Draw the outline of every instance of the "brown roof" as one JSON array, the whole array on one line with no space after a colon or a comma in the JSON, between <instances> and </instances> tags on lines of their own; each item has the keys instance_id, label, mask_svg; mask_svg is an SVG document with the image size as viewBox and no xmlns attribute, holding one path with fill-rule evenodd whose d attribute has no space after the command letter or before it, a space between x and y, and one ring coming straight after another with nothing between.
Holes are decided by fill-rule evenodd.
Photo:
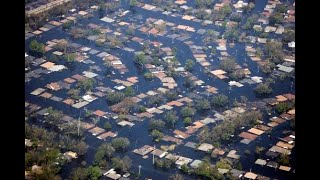
<instances>
[{"instance_id":1,"label":"brown roof","mask_svg":"<svg viewBox=\"0 0 320 180\"><path fill-rule=\"evenodd\" d=\"M177 135L179 136L177 137L180 137L184 139L188 138L190 135L186 133L179 130L175 130L173 133Z\"/></svg>"},{"instance_id":2,"label":"brown roof","mask_svg":"<svg viewBox=\"0 0 320 180\"><path fill-rule=\"evenodd\" d=\"M64 81L70 84L75 82L77 80L70 78L65 78Z\"/></svg>"},{"instance_id":3,"label":"brown roof","mask_svg":"<svg viewBox=\"0 0 320 180\"><path fill-rule=\"evenodd\" d=\"M197 121L192 124L196 125L192 127L198 129L200 128L204 126L205 126L205 124L199 121Z\"/></svg>"},{"instance_id":4,"label":"brown roof","mask_svg":"<svg viewBox=\"0 0 320 180\"><path fill-rule=\"evenodd\" d=\"M104 139L108 137L115 137L116 135L117 134L110 131L107 132L102 134L97 137L97 138L102 139Z\"/></svg>"},{"instance_id":5,"label":"brown roof","mask_svg":"<svg viewBox=\"0 0 320 180\"><path fill-rule=\"evenodd\" d=\"M289 100L294 100L295 99L295 95L289 93L287 94L283 94L283 96L284 96Z\"/></svg>"},{"instance_id":6,"label":"brown roof","mask_svg":"<svg viewBox=\"0 0 320 180\"><path fill-rule=\"evenodd\" d=\"M165 105L172 106L178 106L179 107L183 105L184 104L178 101L172 101L168 103Z\"/></svg>"},{"instance_id":7,"label":"brown roof","mask_svg":"<svg viewBox=\"0 0 320 180\"><path fill-rule=\"evenodd\" d=\"M52 90L58 91L57 90L61 89L61 88L57 82L52 83L48 84L47 83L46 87Z\"/></svg>"},{"instance_id":8,"label":"brown roof","mask_svg":"<svg viewBox=\"0 0 320 180\"><path fill-rule=\"evenodd\" d=\"M260 135L264 133L264 131L254 128L252 128L248 130L248 132L258 135Z\"/></svg>"},{"instance_id":9,"label":"brown roof","mask_svg":"<svg viewBox=\"0 0 320 180\"><path fill-rule=\"evenodd\" d=\"M284 113L279 116L282 118L288 120L292 120L294 117L295 116L285 113Z\"/></svg>"},{"instance_id":10,"label":"brown roof","mask_svg":"<svg viewBox=\"0 0 320 180\"><path fill-rule=\"evenodd\" d=\"M277 96L276 97L278 102L283 102L288 100L285 96L279 95Z\"/></svg>"},{"instance_id":11,"label":"brown roof","mask_svg":"<svg viewBox=\"0 0 320 180\"><path fill-rule=\"evenodd\" d=\"M292 138L289 136L288 136L284 138L281 138L282 141L289 142L294 140L294 138Z\"/></svg>"},{"instance_id":12,"label":"brown roof","mask_svg":"<svg viewBox=\"0 0 320 180\"><path fill-rule=\"evenodd\" d=\"M256 179L258 175L254 173L250 172L247 172L244 176L245 178L252 179Z\"/></svg>"},{"instance_id":13,"label":"brown roof","mask_svg":"<svg viewBox=\"0 0 320 180\"><path fill-rule=\"evenodd\" d=\"M136 96L141 99L142 99L148 96L143 93L140 94Z\"/></svg>"},{"instance_id":14,"label":"brown roof","mask_svg":"<svg viewBox=\"0 0 320 180\"><path fill-rule=\"evenodd\" d=\"M150 118L154 116L154 115L151 114L147 112L143 112L145 113L141 113L137 114L137 117L142 118L142 117L146 117Z\"/></svg>"},{"instance_id":15,"label":"brown roof","mask_svg":"<svg viewBox=\"0 0 320 180\"><path fill-rule=\"evenodd\" d=\"M290 171L291 169L291 167L285 166L280 165L279 169L282 170L286 171Z\"/></svg>"},{"instance_id":16,"label":"brown roof","mask_svg":"<svg viewBox=\"0 0 320 180\"><path fill-rule=\"evenodd\" d=\"M128 80L128 81L132 83L137 83L138 82L137 78L138 80L138 77L130 77L126 79Z\"/></svg>"},{"instance_id":17,"label":"brown roof","mask_svg":"<svg viewBox=\"0 0 320 180\"><path fill-rule=\"evenodd\" d=\"M97 135L102 133L106 131L105 130L99 127L96 127L88 131L94 135Z\"/></svg>"},{"instance_id":18,"label":"brown roof","mask_svg":"<svg viewBox=\"0 0 320 180\"><path fill-rule=\"evenodd\" d=\"M45 92L39 96L46 98L51 98L52 96L52 94Z\"/></svg>"},{"instance_id":19,"label":"brown roof","mask_svg":"<svg viewBox=\"0 0 320 180\"><path fill-rule=\"evenodd\" d=\"M291 149L295 146L290 144L280 141L276 144L276 146L286 149Z\"/></svg>"},{"instance_id":20,"label":"brown roof","mask_svg":"<svg viewBox=\"0 0 320 180\"><path fill-rule=\"evenodd\" d=\"M74 100L70 99L65 99L63 102L68 105L70 105L74 104Z\"/></svg>"},{"instance_id":21,"label":"brown roof","mask_svg":"<svg viewBox=\"0 0 320 180\"><path fill-rule=\"evenodd\" d=\"M285 123L285 120L279 117L274 117L270 119L270 120L279 124L283 123L284 121Z\"/></svg>"},{"instance_id":22,"label":"brown roof","mask_svg":"<svg viewBox=\"0 0 320 180\"><path fill-rule=\"evenodd\" d=\"M142 26L139 30L142 32L146 33L147 32L149 28L143 26L143 28Z\"/></svg>"},{"instance_id":23,"label":"brown roof","mask_svg":"<svg viewBox=\"0 0 320 180\"><path fill-rule=\"evenodd\" d=\"M195 133L198 129L194 128L194 126L190 126L192 127L188 127L186 133L191 135L191 134Z\"/></svg>"},{"instance_id":24,"label":"brown roof","mask_svg":"<svg viewBox=\"0 0 320 180\"><path fill-rule=\"evenodd\" d=\"M168 76L163 72L157 72L159 73L154 73L154 75L158 78L162 78Z\"/></svg>"},{"instance_id":25,"label":"brown roof","mask_svg":"<svg viewBox=\"0 0 320 180\"><path fill-rule=\"evenodd\" d=\"M94 126L94 124L87 123L85 122L81 122L80 125L81 127L88 130L89 129L93 128Z\"/></svg>"},{"instance_id":26,"label":"brown roof","mask_svg":"<svg viewBox=\"0 0 320 180\"><path fill-rule=\"evenodd\" d=\"M152 29L148 31L150 33L154 35L156 35L159 31L157 29L153 28Z\"/></svg>"},{"instance_id":27,"label":"brown roof","mask_svg":"<svg viewBox=\"0 0 320 180\"><path fill-rule=\"evenodd\" d=\"M101 117L105 115L106 113L100 110L97 110L93 113L96 115Z\"/></svg>"},{"instance_id":28,"label":"brown roof","mask_svg":"<svg viewBox=\"0 0 320 180\"><path fill-rule=\"evenodd\" d=\"M272 129L269 127L264 125L258 124L260 125L256 125L255 128L265 131L270 130L268 129Z\"/></svg>"},{"instance_id":29,"label":"brown roof","mask_svg":"<svg viewBox=\"0 0 320 180\"><path fill-rule=\"evenodd\" d=\"M295 109L292 109L287 112L287 113L291 115L295 115Z\"/></svg>"},{"instance_id":30,"label":"brown roof","mask_svg":"<svg viewBox=\"0 0 320 180\"><path fill-rule=\"evenodd\" d=\"M224 151L220 149L217 149L217 148L213 150L212 153L212 154L217 155L221 155L221 156L225 154L225 151Z\"/></svg>"},{"instance_id":31,"label":"brown roof","mask_svg":"<svg viewBox=\"0 0 320 180\"><path fill-rule=\"evenodd\" d=\"M56 64L51 62L50 62L46 62L40 65L40 66L44 68L48 69L54 66Z\"/></svg>"},{"instance_id":32,"label":"brown roof","mask_svg":"<svg viewBox=\"0 0 320 180\"><path fill-rule=\"evenodd\" d=\"M79 81L80 80L86 79L85 78L85 77L78 74L74 75L71 77Z\"/></svg>"},{"instance_id":33,"label":"brown roof","mask_svg":"<svg viewBox=\"0 0 320 180\"><path fill-rule=\"evenodd\" d=\"M268 126L273 127L280 125L279 124L275 122L271 122L267 124Z\"/></svg>"},{"instance_id":34,"label":"brown roof","mask_svg":"<svg viewBox=\"0 0 320 180\"><path fill-rule=\"evenodd\" d=\"M244 139L253 140L257 138L258 136L247 132L243 132L241 133L237 136L244 138Z\"/></svg>"},{"instance_id":35,"label":"brown roof","mask_svg":"<svg viewBox=\"0 0 320 180\"><path fill-rule=\"evenodd\" d=\"M162 139L162 140L170 142L174 142L178 144L181 144L183 142L181 141L183 140L179 139L169 136L165 135Z\"/></svg>"}]
</instances>

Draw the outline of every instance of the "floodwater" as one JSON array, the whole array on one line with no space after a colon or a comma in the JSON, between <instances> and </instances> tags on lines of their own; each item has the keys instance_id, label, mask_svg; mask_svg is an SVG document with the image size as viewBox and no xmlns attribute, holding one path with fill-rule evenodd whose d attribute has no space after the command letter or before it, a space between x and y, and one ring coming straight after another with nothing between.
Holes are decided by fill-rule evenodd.
<instances>
[{"instance_id":1,"label":"floodwater","mask_svg":"<svg viewBox=\"0 0 320 180\"><path fill-rule=\"evenodd\" d=\"M147 130L148 124L148 119L141 122L135 122L134 127L119 127L113 119L101 119L99 124L100 128L107 121L111 123L114 131L118 131L118 137L128 137L131 143L127 153L124 153L133 160L132 171L138 172L138 166L141 165L141 170L142 178L163 179L168 179L169 176L178 172L178 168L173 168L167 171L157 169L152 166L152 155L147 159L142 159L142 157L133 153L133 149L142 147L144 145L154 145L158 148L162 145L166 145L171 144L166 142L154 143ZM51 106L55 109L62 110L66 114L75 118L79 118L80 110L66 105L61 102L57 102L50 100L44 100L29 94L34 90L40 87L44 87L49 83L59 81L76 74L80 74L84 71L89 69L89 65L76 62L74 68L48 74L42 74L39 79L34 79L26 83L25 94L25 101L39 105L43 108ZM278 141L276 137L280 137L282 132L287 126L286 122L273 129L272 139L268 137L264 134L248 145L245 145L238 142L231 148L243 153L245 149L249 149L252 153L248 157L240 153L243 170L248 171L251 169L253 172L273 178L284 179L292 179L292 174L276 171L272 168L266 166L262 167L254 164L254 150L257 145L269 148ZM122 75L115 69L115 74L108 78L104 75L105 69L102 60L93 56L89 58L98 66L103 70L101 72L93 71L103 77L102 82L104 87L113 87L118 85L110 80L115 79L124 79L128 77L137 76L140 80L133 87L136 91L145 93L161 86L160 80L156 78L150 82L145 80L133 63L133 53L125 51L121 49L112 49L110 54L120 57L121 61L126 65L130 71ZM210 77L204 72L204 68L197 63L192 73L193 74L208 85L218 88L219 93L227 95L231 101L235 98L242 96L246 96L250 102L260 100L254 95L253 88L257 85L250 85L246 84L242 87L232 87L230 91L228 83L222 80ZM161 19L177 24L189 25L195 28L212 29L216 31L222 32L222 29L213 25L202 27L200 23L180 19L182 18L168 16L164 15L159 12L148 11L140 8L136 8L136 14L129 13L122 18L127 21L138 14L143 16L141 21L143 22L150 17ZM159 36L145 35L136 30L135 36L153 41L158 41L162 43L162 47L176 47L178 50L176 55L180 63L184 66L186 59L194 59L191 51L189 47L181 41ZM92 164L97 147L104 142L87 133L85 135L89 148L87 154L65 165L62 169L61 175L64 179L67 178L72 168L79 166L82 160ZM104 49L87 40L78 40L72 39L69 35L59 28L45 32L39 37L32 37L25 42L27 52L29 43L34 39L44 43L49 40L65 38L82 45L101 51ZM251 76L259 76L265 79L266 75L259 70L256 63L250 60L245 51L245 43L237 43L234 48L227 48L227 52L232 56L236 57L238 64L246 63L251 72ZM295 92L295 85L293 80L286 79L285 81L277 81L273 86L273 92L270 97L281 94ZM179 145L173 152L179 155L195 159L203 159L207 154L203 152L196 151L183 145ZM93 110L99 109L107 112L111 112L104 97L96 100L86 106L86 109ZM84 24L93 23L105 26L112 30L117 29L108 23L99 20L98 15L93 18L82 20L78 23ZM185 77L179 76L175 79L181 92L189 92L183 84ZM254 12L262 12L267 2L266 0L258 0ZM125 46L141 52L142 46L136 42L126 42ZM193 41L195 45L201 46L201 35L194 33L189 40ZM53 93L53 94L63 98L67 97L65 88ZM219 61L217 57L212 57L213 68L219 67ZM182 129L183 125L181 116L175 128ZM194 136L192 136L183 142L192 141L197 142ZM197 86L195 91L204 92L203 88ZM164 133L172 136L172 130L165 130ZM185 179L195 179L195 176L185 176ZM153 118L162 118L162 115L157 115ZM124 156L123 152L115 155ZM195 117L201 117L198 113ZM112 139L106 139L108 143ZM188 2L188 6L193 4ZM123 33L125 28L121 28ZM216 161L212 159L212 164ZM209 112L208 115L214 115ZM128 7L124 5L123 8Z\"/></svg>"}]
</instances>

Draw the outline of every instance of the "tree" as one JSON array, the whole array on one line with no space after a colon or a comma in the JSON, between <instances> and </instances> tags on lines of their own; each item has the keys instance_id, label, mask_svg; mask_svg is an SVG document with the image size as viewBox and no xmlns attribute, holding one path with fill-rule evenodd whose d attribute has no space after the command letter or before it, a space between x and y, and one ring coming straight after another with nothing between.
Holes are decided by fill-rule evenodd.
<instances>
[{"instance_id":1,"label":"tree","mask_svg":"<svg viewBox=\"0 0 320 180\"><path fill-rule=\"evenodd\" d=\"M87 170L88 178L89 179L94 180L98 180L102 174L101 173L101 169L99 167L95 166L89 166Z\"/></svg>"},{"instance_id":2,"label":"tree","mask_svg":"<svg viewBox=\"0 0 320 180\"><path fill-rule=\"evenodd\" d=\"M195 174L201 177L204 177L210 179L223 179L223 175L218 172L217 168L212 167L210 163L205 161L203 161L203 162L199 164L199 165L195 170Z\"/></svg>"},{"instance_id":3,"label":"tree","mask_svg":"<svg viewBox=\"0 0 320 180\"><path fill-rule=\"evenodd\" d=\"M191 168L189 167L185 164L184 163L181 167L181 171L184 173L189 174L193 173L192 172Z\"/></svg>"},{"instance_id":4,"label":"tree","mask_svg":"<svg viewBox=\"0 0 320 180\"><path fill-rule=\"evenodd\" d=\"M132 165L132 161L128 156L124 156L123 159L121 159L118 157L116 157L112 158L112 166L116 169L122 170L120 171L122 172L126 172L130 169Z\"/></svg>"},{"instance_id":5,"label":"tree","mask_svg":"<svg viewBox=\"0 0 320 180\"><path fill-rule=\"evenodd\" d=\"M130 35L134 35L135 33L135 29L133 25L129 25L127 30L126 31L127 34Z\"/></svg>"},{"instance_id":6,"label":"tree","mask_svg":"<svg viewBox=\"0 0 320 180\"><path fill-rule=\"evenodd\" d=\"M144 63L145 65L146 61L146 57L144 53L139 53L135 55L134 59L134 63L139 64L137 65L143 66Z\"/></svg>"},{"instance_id":7,"label":"tree","mask_svg":"<svg viewBox=\"0 0 320 180\"><path fill-rule=\"evenodd\" d=\"M188 88L194 88L196 85L194 81L192 81L190 77L186 77L185 80L184 85Z\"/></svg>"},{"instance_id":8,"label":"tree","mask_svg":"<svg viewBox=\"0 0 320 180\"><path fill-rule=\"evenodd\" d=\"M195 63L194 62L192 59L189 59L186 61L185 68L187 71L191 71L194 66Z\"/></svg>"},{"instance_id":9,"label":"tree","mask_svg":"<svg viewBox=\"0 0 320 180\"><path fill-rule=\"evenodd\" d=\"M197 138L202 144L202 142L207 141L207 140L209 137L209 130L208 126L204 126L204 129L203 127L197 136Z\"/></svg>"},{"instance_id":10,"label":"tree","mask_svg":"<svg viewBox=\"0 0 320 180\"><path fill-rule=\"evenodd\" d=\"M97 125L100 121L100 118L98 117L93 117L92 120L93 124Z\"/></svg>"},{"instance_id":11,"label":"tree","mask_svg":"<svg viewBox=\"0 0 320 180\"><path fill-rule=\"evenodd\" d=\"M160 159L156 158L155 160L155 164L153 164L157 167L165 169L168 169L172 166L173 162L172 160L168 159Z\"/></svg>"},{"instance_id":12,"label":"tree","mask_svg":"<svg viewBox=\"0 0 320 180\"><path fill-rule=\"evenodd\" d=\"M174 174L176 175L171 175L170 178L170 180L184 180L184 177L180 174Z\"/></svg>"},{"instance_id":13,"label":"tree","mask_svg":"<svg viewBox=\"0 0 320 180\"><path fill-rule=\"evenodd\" d=\"M242 15L240 13L234 12L232 14L231 12L230 19L230 20L238 22L241 22L242 18Z\"/></svg>"},{"instance_id":14,"label":"tree","mask_svg":"<svg viewBox=\"0 0 320 180\"><path fill-rule=\"evenodd\" d=\"M282 14L278 12L276 12L272 13L273 14L269 17L269 21L271 25L277 24L281 24L284 20L284 18Z\"/></svg>"},{"instance_id":15,"label":"tree","mask_svg":"<svg viewBox=\"0 0 320 180\"><path fill-rule=\"evenodd\" d=\"M68 41L66 39L62 39L60 40L53 46L56 50L66 52L66 51L68 47Z\"/></svg>"},{"instance_id":16,"label":"tree","mask_svg":"<svg viewBox=\"0 0 320 180\"><path fill-rule=\"evenodd\" d=\"M73 62L76 58L76 54L74 53L67 53L62 57L68 62Z\"/></svg>"},{"instance_id":17,"label":"tree","mask_svg":"<svg viewBox=\"0 0 320 180\"><path fill-rule=\"evenodd\" d=\"M36 53L36 55L40 56L44 56L43 55L45 52L45 45L42 43L37 42L39 41L34 40L30 42L29 47L32 52Z\"/></svg>"},{"instance_id":18,"label":"tree","mask_svg":"<svg viewBox=\"0 0 320 180\"><path fill-rule=\"evenodd\" d=\"M70 179L75 180L87 180L88 175L87 173L87 169L85 168L80 167L73 169L71 172Z\"/></svg>"},{"instance_id":19,"label":"tree","mask_svg":"<svg viewBox=\"0 0 320 180\"><path fill-rule=\"evenodd\" d=\"M287 9L287 6L284 4L277 4L276 9L275 7L275 12L282 13L286 13Z\"/></svg>"},{"instance_id":20,"label":"tree","mask_svg":"<svg viewBox=\"0 0 320 180\"><path fill-rule=\"evenodd\" d=\"M178 119L178 115L177 117L176 113L177 115L176 111L175 111L169 110L171 111L166 112L164 116L164 120L166 121L167 125L168 126L174 128L174 125Z\"/></svg>"},{"instance_id":21,"label":"tree","mask_svg":"<svg viewBox=\"0 0 320 180\"><path fill-rule=\"evenodd\" d=\"M121 102L125 97L125 95L123 93L119 92L108 92L106 98L107 102L111 105Z\"/></svg>"},{"instance_id":22,"label":"tree","mask_svg":"<svg viewBox=\"0 0 320 180\"><path fill-rule=\"evenodd\" d=\"M232 8L227 4L223 5L223 6L218 12L218 17L219 19L223 19L228 15L232 13Z\"/></svg>"},{"instance_id":23,"label":"tree","mask_svg":"<svg viewBox=\"0 0 320 180\"><path fill-rule=\"evenodd\" d=\"M71 98L77 100L81 99L80 98L79 93L80 95L80 90L76 89L70 89L67 93L70 97Z\"/></svg>"},{"instance_id":24,"label":"tree","mask_svg":"<svg viewBox=\"0 0 320 180\"><path fill-rule=\"evenodd\" d=\"M185 126L187 126L191 124L192 123L192 119L189 117L184 118L184 122L183 120Z\"/></svg>"},{"instance_id":25,"label":"tree","mask_svg":"<svg viewBox=\"0 0 320 180\"><path fill-rule=\"evenodd\" d=\"M104 125L104 129L109 130L113 129L112 128L112 126L109 122L105 122Z\"/></svg>"},{"instance_id":26,"label":"tree","mask_svg":"<svg viewBox=\"0 0 320 180\"><path fill-rule=\"evenodd\" d=\"M152 130L162 130L164 128L165 124L162 120L151 119L149 123L149 129Z\"/></svg>"},{"instance_id":27,"label":"tree","mask_svg":"<svg viewBox=\"0 0 320 180\"><path fill-rule=\"evenodd\" d=\"M265 148L260 146L256 146L255 151L255 153L259 155L259 154L263 153L262 152Z\"/></svg>"},{"instance_id":28,"label":"tree","mask_svg":"<svg viewBox=\"0 0 320 180\"><path fill-rule=\"evenodd\" d=\"M201 111L210 109L211 108L210 103L207 99L206 99L203 98L199 99L195 101L195 107L196 109Z\"/></svg>"},{"instance_id":29,"label":"tree","mask_svg":"<svg viewBox=\"0 0 320 180\"><path fill-rule=\"evenodd\" d=\"M104 161L106 156L110 159L113 154L114 154L115 150L111 144L109 143L103 143L103 144L99 146L96 152L95 157L95 162L99 164L101 167L101 165L105 165L105 162L102 161Z\"/></svg>"},{"instance_id":30,"label":"tree","mask_svg":"<svg viewBox=\"0 0 320 180\"><path fill-rule=\"evenodd\" d=\"M189 117L194 115L195 113L195 109L187 106L186 106L182 108L181 109L180 114L181 112L182 117Z\"/></svg>"},{"instance_id":31,"label":"tree","mask_svg":"<svg viewBox=\"0 0 320 180\"><path fill-rule=\"evenodd\" d=\"M202 8L204 5L203 1L201 0L195 0L195 6L198 8Z\"/></svg>"},{"instance_id":32,"label":"tree","mask_svg":"<svg viewBox=\"0 0 320 180\"><path fill-rule=\"evenodd\" d=\"M227 40L234 41L238 41L240 33L239 32L236 28L231 28L233 29L229 29L226 31L225 32L223 35Z\"/></svg>"},{"instance_id":33,"label":"tree","mask_svg":"<svg viewBox=\"0 0 320 180\"><path fill-rule=\"evenodd\" d=\"M135 93L134 89L130 86L129 86L125 88L124 92L125 96L129 97L128 96L130 97L135 95Z\"/></svg>"},{"instance_id":34,"label":"tree","mask_svg":"<svg viewBox=\"0 0 320 180\"><path fill-rule=\"evenodd\" d=\"M280 154L279 158L278 159L278 163L283 165L288 166L290 163L290 159L288 155L286 154Z\"/></svg>"},{"instance_id":35,"label":"tree","mask_svg":"<svg viewBox=\"0 0 320 180\"><path fill-rule=\"evenodd\" d=\"M112 146L117 150L123 150L127 148L128 146L129 148L130 142L128 138L118 137L119 138L114 138L112 141Z\"/></svg>"},{"instance_id":36,"label":"tree","mask_svg":"<svg viewBox=\"0 0 320 180\"><path fill-rule=\"evenodd\" d=\"M153 140L157 142L161 140L164 135L163 133L157 130L152 130L151 135L153 139Z\"/></svg>"},{"instance_id":37,"label":"tree","mask_svg":"<svg viewBox=\"0 0 320 180\"><path fill-rule=\"evenodd\" d=\"M255 89L254 87L254 90L257 94L262 95L267 95L272 93L272 88L268 85L270 84L265 83L261 83L257 85Z\"/></svg>"},{"instance_id":38,"label":"tree","mask_svg":"<svg viewBox=\"0 0 320 180\"><path fill-rule=\"evenodd\" d=\"M220 68L229 73L231 73L235 70L236 66L236 63L235 58L229 57L225 59L222 59L220 62Z\"/></svg>"},{"instance_id":39,"label":"tree","mask_svg":"<svg viewBox=\"0 0 320 180\"><path fill-rule=\"evenodd\" d=\"M137 6L137 0L130 0L130 5L131 9L132 7Z\"/></svg>"},{"instance_id":40,"label":"tree","mask_svg":"<svg viewBox=\"0 0 320 180\"><path fill-rule=\"evenodd\" d=\"M51 107L48 107L47 110L48 115L44 118L49 122L55 123L60 120L60 119L63 115L63 112L61 111L55 110Z\"/></svg>"},{"instance_id":41,"label":"tree","mask_svg":"<svg viewBox=\"0 0 320 180\"><path fill-rule=\"evenodd\" d=\"M78 87L86 91L90 91L93 87L96 81L95 80L91 78L87 78L87 79L80 80L77 85Z\"/></svg>"},{"instance_id":42,"label":"tree","mask_svg":"<svg viewBox=\"0 0 320 180\"><path fill-rule=\"evenodd\" d=\"M285 30L283 34L283 41L287 43L290 42L295 41L295 31L293 30Z\"/></svg>"},{"instance_id":43,"label":"tree","mask_svg":"<svg viewBox=\"0 0 320 180\"><path fill-rule=\"evenodd\" d=\"M293 104L292 104L288 102L281 102L277 104L275 108L278 113L280 114L286 112L294 107Z\"/></svg>"},{"instance_id":44,"label":"tree","mask_svg":"<svg viewBox=\"0 0 320 180\"><path fill-rule=\"evenodd\" d=\"M87 152L88 146L84 141L77 141L79 142L75 143L73 148L71 149L74 151L79 155L83 155Z\"/></svg>"},{"instance_id":45,"label":"tree","mask_svg":"<svg viewBox=\"0 0 320 180\"><path fill-rule=\"evenodd\" d=\"M221 107L219 108L224 107L229 103L228 97L222 94L221 94L214 96L211 101L211 105L214 107Z\"/></svg>"},{"instance_id":46,"label":"tree","mask_svg":"<svg viewBox=\"0 0 320 180\"><path fill-rule=\"evenodd\" d=\"M248 98L244 96L240 96L240 102L246 104L248 100Z\"/></svg>"},{"instance_id":47,"label":"tree","mask_svg":"<svg viewBox=\"0 0 320 180\"><path fill-rule=\"evenodd\" d=\"M229 162L228 164L228 161L222 158L216 163L216 167L219 168L223 169L227 169L231 170L232 168L230 164Z\"/></svg>"},{"instance_id":48,"label":"tree","mask_svg":"<svg viewBox=\"0 0 320 180\"><path fill-rule=\"evenodd\" d=\"M84 29L78 28L73 27L72 29L71 27L70 33L72 37L76 39L83 38L86 36L86 31Z\"/></svg>"},{"instance_id":49,"label":"tree","mask_svg":"<svg viewBox=\"0 0 320 180\"><path fill-rule=\"evenodd\" d=\"M263 65L261 67L262 72L267 73L265 74L270 74L272 71L273 73L273 71L276 66L274 65L276 64L270 61L271 60L266 60L266 63Z\"/></svg>"},{"instance_id":50,"label":"tree","mask_svg":"<svg viewBox=\"0 0 320 180\"><path fill-rule=\"evenodd\" d=\"M174 99L178 98L178 94L176 90L171 90L173 91L167 91L166 90L165 95L168 100L169 101L176 100Z\"/></svg>"},{"instance_id":51,"label":"tree","mask_svg":"<svg viewBox=\"0 0 320 180\"><path fill-rule=\"evenodd\" d=\"M256 5L252 2L251 1L248 5L243 7L243 9L244 13L248 13L252 11L252 10L255 6Z\"/></svg>"},{"instance_id":52,"label":"tree","mask_svg":"<svg viewBox=\"0 0 320 180\"><path fill-rule=\"evenodd\" d=\"M142 75L148 80L150 80L154 78L154 75L152 74L153 73L147 72Z\"/></svg>"}]
</instances>

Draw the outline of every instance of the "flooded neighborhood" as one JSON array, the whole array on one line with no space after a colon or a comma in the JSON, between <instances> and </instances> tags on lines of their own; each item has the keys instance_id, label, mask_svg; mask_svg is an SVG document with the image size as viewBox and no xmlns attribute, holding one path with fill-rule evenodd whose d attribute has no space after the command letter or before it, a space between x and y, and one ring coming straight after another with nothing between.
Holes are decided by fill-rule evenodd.
<instances>
[{"instance_id":1,"label":"flooded neighborhood","mask_svg":"<svg viewBox=\"0 0 320 180\"><path fill-rule=\"evenodd\" d=\"M26 0L25 9L25 179L70 179L74 180L95 179L151 179L155 180L170 179L179 180L188 179L249 179L266 180L270 179L289 180L295 178L295 6L294 0L113 0Z\"/></svg>"}]
</instances>

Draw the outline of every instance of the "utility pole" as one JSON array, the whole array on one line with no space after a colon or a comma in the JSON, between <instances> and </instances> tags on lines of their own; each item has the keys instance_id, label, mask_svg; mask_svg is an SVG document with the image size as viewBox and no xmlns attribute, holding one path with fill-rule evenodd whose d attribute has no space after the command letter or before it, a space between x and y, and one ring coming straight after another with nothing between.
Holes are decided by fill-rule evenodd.
<instances>
[{"instance_id":1,"label":"utility pole","mask_svg":"<svg viewBox=\"0 0 320 180\"><path fill-rule=\"evenodd\" d=\"M154 144L153 156L153 165L154 163L154 156L155 146Z\"/></svg>"},{"instance_id":2,"label":"utility pole","mask_svg":"<svg viewBox=\"0 0 320 180\"><path fill-rule=\"evenodd\" d=\"M80 113L78 120L78 136L80 136L80 122L81 110Z\"/></svg>"}]
</instances>

